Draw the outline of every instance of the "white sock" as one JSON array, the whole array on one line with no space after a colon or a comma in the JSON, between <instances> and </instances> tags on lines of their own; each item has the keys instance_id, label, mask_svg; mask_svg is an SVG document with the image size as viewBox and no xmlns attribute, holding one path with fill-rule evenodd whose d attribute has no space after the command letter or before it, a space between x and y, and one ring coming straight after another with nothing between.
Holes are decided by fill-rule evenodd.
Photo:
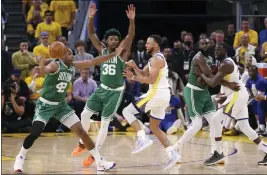
<instances>
[{"instance_id":1,"label":"white sock","mask_svg":"<svg viewBox=\"0 0 267 175\"><path fill-rule=\"evenodd\" d=\"M265 131L265 125L264 124L260 124L259 127L261 131Z\"/></svg>"},{"instance_id":2,"label":"white sock","mask_svg":"<svg viewBox=\"0 0 267 175\"><path fill-rule=\"evenodd\" d=\"M96 162L97 165L101 160L101 157L98 151L94 148L95 149L90 150L90 152L94 158Z\"/></svg>"},{"instance_id":3,"label":"white sock","mask_svg":"<svg viewBox=\"0 0 267 175\"><path fill-rule=\"evenodd\" d=\"M29 149L26 149L22 146L20 151L18 155L23 157L24 159L26 155L26 154Z\"/></svg>"},{"instance_id":4,"label":"white sock","mask_svg":"<svg viewBox=\"0 0 267 175\"><path fill-rule=\"evenodd\" d=\"M88 132L88 131L90 127L90 119L94 113L85 108L84 108L83 112L81 114L81 123L85 131ZM79 142L82 144L83 144L83 142L81 138Z\"/></svg>"},{"instance_id":5,"label":"white sock","mask_svg":"<svg viewBox=\"0 0 267 175\"><path fill-rule=\"evenodd\" d=\"M143 130L139 130L137 133L138 138L145 139L146 137L145 131Z\"/></svg>"},{"instance_id":6,"label":"white sock","mask_svg":"<svg viewBox=\"0 0 267 175\"><path fill-rule=\"evenodd\" d=\"M216 148L216 150L220 155L223 151L222 146L222 141L216 141L215 144Z\"/></svg>"},{"instance_id":7,"label":"white sock","mask_svg":"<svg viewBox=\"0 0 267 175\"><path fill-rule=\"evenodd\" d=\"M108 133L108 129L110 121L111 120L102 120L101 122L101 126L99 132L97 136L96 143L96 149L99 151L101 148L105 140Z\"/></svg>"},{"instance_id":8,"label":"white sock","mask_svg":"<svg viewBox=\"0 0 267 175\"><path fill-rule=\"evenodd\" d=\"M192 121L193 125L187 129L183 135L179 140L180 145L181 144L184 144L188 142L191 138L192 139L195 134L201 129L202 125L202 117L200 117L196 116L196 117L192 119Z\"/></svg>"},{"instance_id":9,"label":"white sock","mask_svg":"<svg viewBox=\"0 0 267 175\"><path fill-rule=\"evenodd\" d=\"M258 145L258 147L266 153L267 153L267 144L265 142L261 141Z\"/></svg>"}]
</instances>

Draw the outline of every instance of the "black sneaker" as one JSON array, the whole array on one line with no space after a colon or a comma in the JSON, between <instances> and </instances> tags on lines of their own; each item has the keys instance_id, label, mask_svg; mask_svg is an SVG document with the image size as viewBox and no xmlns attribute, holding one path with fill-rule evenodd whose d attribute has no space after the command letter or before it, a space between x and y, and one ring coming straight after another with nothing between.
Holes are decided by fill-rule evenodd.
<instances>
[{"instance_id":1,"label":"black sneaker","mask_svg":"<svg viewBox=\"0 0 267 175\"><path fill-rule=\"evenodd\" d=\"M207 166L214 165L219 162L221 162L224 158L225 157L223 153L220 154L216 151L214 151L214 153L209 159L204 162L205 165Z\"/></svg>"},{"instance_id":2,"label":"black sneaker","mask_svg":"<svg viewBox=\"0 0 267 175\"><path fill-rule=\"evenodd\" d=\"M258 165L265 166L267 165L267 152L265 156L263 159L263 160L258 162Z\"/></svg>"},{"instance_id":3,"label":"black sneaker","mask_svg":"<svg viewBox=\"0 0 267 175\"><path fill-rule=\"evenodd\" d=\"M265 131L265 132L261 134L261 136L266 137L267 137L267 131Z\"/></svg>"},{"instance_id":4,"label":"black sneaker","mask_svg":"<svg viewBox=\"0 0 267 175\"><path fill-rule=\"evenodd\" d=\"M256 132L258 133L257 134L260 136L265 132L261 130L260 130Z\"/></svg>"}]
</instances>

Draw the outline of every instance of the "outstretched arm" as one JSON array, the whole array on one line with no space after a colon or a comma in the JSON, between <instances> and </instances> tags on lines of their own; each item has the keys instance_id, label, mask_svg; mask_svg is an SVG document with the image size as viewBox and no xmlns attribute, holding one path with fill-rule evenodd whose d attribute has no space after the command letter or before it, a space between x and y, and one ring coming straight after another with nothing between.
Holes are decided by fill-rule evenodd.
<instances>
[{"instance_id":1,"label":"outstretched arm","mask_svg":"<svg viewBox=\"0 0 267 175\"><path fill-rule=\"evenodd\" d=\"M87 68L98 65L99 64L103 63L116 56L120 55L123 49L120 45L118 48L116 48L115 52L108 55L99 56L92 60L83 61L79 61L73 62L73 66L78 69L82 69Z\"/></svg>"},{"instance_id":2,"label":"outstretched arm","mask_svg":"<svg viewBox=\"0 0 267 175\"><path fill-rule=\"evenodd\" d=\"M58 71L58 67L59 68L57 63L53 62L52 62L45 66L46 60L44 59L40 59L39 62L39 70L41 75L47 74L50 73L54 73Z\"/></svg>"},{"instance_id":3,"label":"outstretched arm","mask_svg":"<svg viewBox=\"0 0 267 175\"><path fill-rule=\"evenodd\" d=\"M97 9L96 8L96 4L94 3L90 3L89 6L88 29L88 34L91 41L93 45L98 51L100 53L102 52L103 48L105 48L104 44L100 42L100 41L95 32L94 19L94 18L96 14Z\"/></svg>"},{"instance_id":4,"label":"outstretched arm","mask_svg":"<svg viewBox=\"0 0 267 175\"><path fill-rule=\"evenodd\" d=\"M230 63L225 63L221 65L218 71L215 76L211 78L207 77L204 73L201 73L200 75L202 78L210 87L214 87L218 85L223 79L226 75L232 73L234 69L234 65Z\"/></svg>"},{"instance_id":5,"label":"outstretched arm","mask_svg":"<svg viewBox=\"0 0 267 175\"><path fill-rule=\"evenodd\" d=\"M152 59L151 64L151 68L148 76L139 76L141 75L134 76L133 73L129 70L127 68L124 72L124 76L128 78L128 79L132 79L132 80L140 82L140 83L153 84L155 83L159 75L161 68L162 67L164 63L162 59L156 57L156 59Z\"/></svg>"}]
</instances>

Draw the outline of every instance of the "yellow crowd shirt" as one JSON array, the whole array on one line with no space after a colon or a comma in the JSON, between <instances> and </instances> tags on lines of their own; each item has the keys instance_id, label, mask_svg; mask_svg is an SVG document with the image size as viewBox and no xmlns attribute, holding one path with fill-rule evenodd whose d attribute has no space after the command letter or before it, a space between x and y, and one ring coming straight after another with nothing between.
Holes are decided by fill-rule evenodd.
<instances>
[{"instance_id":1,"label":"yellow crowd shirt","mask_svg":"<svg viewBox=\"0 0 267 175\"><path fill-rule=\"evenodd\" d=\"M247 50L247 48L241 47L240 51L239 55L240 53L239 58L239 62L244 65L246 65L245 54Z\"/></svg>"},{"instance_id":2,"label":"yellow crowd shirt","mask_svg":"<svg viewBox=\"0 0 267 175\"><path fill-rule=\"evenodd\" d=\"M73 0L66 1L52 0L52 1L50 5L50 11L53 11L54 13L54 18L55 22L58 22L61 26L62 27L68 27L71 21L71 14L76 11L76 6Z\"/></svg>"},{"instance_id":3,"label":"yellow crowd shirt","mask_svg":"<svg viewBox=\"0 0 267 175\"><path fill-rule=\"evenodd\" d=\"M41 92L41 91L43 88L45 78L43 77L39 77L35 79L35 92L32 93L30 97L31 100L35 100L39 99ZM30 76L26 78L25 81L26 82L28 86L32 83L33 77L34 76Z\"/></svg>"},{"instance_id":4,"label":"yellow crowd shirt","mask_svg":"<svg viewBox=\"0 0 267 175\"><path fill-rule=\"evenodd\" d=\"M41 22L43 23L38 24L37 29L36 27L35 38L39 38L41 32L48 32L49 36L49 42L51 45L51 43L56 41L57 37L62 35L61 29L60 25L56 22L52 22L51 24L47 24L46 22Z\"/></svg>"},{"instance_id":5,"label":"yellow crowd shirt","mask_svg":"<svg viewBox=\"0 0 267 175\"><path fill-rule=\"evenodd\" d=\"M240 46L241 41L241 37L245 34L248 34L249 38L249 44L256 46L258 45L258 33L255 31L250 29L247 33L246 33L243 31L241 31L237 33L236 34L234 41L233 47L236 48Z\"/></svg>"},{"instance_id":6,"label":"yellow crowd shirt","mask_svg":"<svg viewBox=\"0 0 267 175\"><path fill-rule=\"evenodd\" d=\"M42 2L41 7L41 13L40 14L42 19L44 20L45 18L45 13L44 15L45 11L49 10L49 7L47 3ZM27 22L29 22L33 17L34 10L34 6L32 4L31 7L27 15Z\"/></svg>"},{"instance_id":7,"label":"yellow crowd shirt","mask_svg":"<svg viewBox=\"0 0 267 175\"><path fill-rule=\"evenodd\" d=\"M50 49L42 44L41 44L35 47L34 48L33 53L37 56L41 57L42 58L50 58L49 50Z\"/></svg>"},{"instance_id":8,"label":"yellow crowd shirt","mask_svg":"<svg viewBox=\"0 0 267 175\"><path fill-rule=\"evenodd\" d=\"M264 42L262 46L262 51L263 53L267 53L267 42ZM265 61L267 64L267 57L265 57L264 59L264 63Z\"/></svg>"}]
</instances>

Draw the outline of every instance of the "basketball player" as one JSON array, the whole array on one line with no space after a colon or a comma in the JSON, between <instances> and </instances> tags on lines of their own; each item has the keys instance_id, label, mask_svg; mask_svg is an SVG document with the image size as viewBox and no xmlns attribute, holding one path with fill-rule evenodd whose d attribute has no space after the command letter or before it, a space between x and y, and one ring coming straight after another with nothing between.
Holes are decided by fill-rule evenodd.
<instances>
[{"instance_id":1,"label":"basketball player","mask_svg":"<svg viewBox=\"0 0 267 175\"><path fill-rule=\"evenodd\" d=\"M127 50L121 56L117 56L104 63L100 65L101 67L100 78L101 84L97 89L90 97L87 102L83 112L81 114L81 122L85 130L88 131L90 124L90 119L93 114L97 114L101 111L101 126L97 137L96 144L96 149L100 150L106 138L108 131L108 127L115 114L117 110L120 105L123 95L124 91L124 78L122 74L125 67L125 61L127 61ZM89 8L89 19L88 30L89 36L94 46L98 51L102 55L106 55L114 51L114 50L119 44L121 40L121 36L120 32L115 29L111 29L107 31L104 37L107 43L107 47L99 40L94 31L94 17L97 11L95 3L91 3ZM135 33L135 26L134 22L135 16L135 7L131 4L126 12L130 22L128 34L124 40L124 44L126 49L130 50L132 41L134 37ZM76 156L80 154L85 150L85 146L81 138L79 144L72 153L72 156ZM86 160L82 161L84 166L90 166L94 160L93 156L89 156Z\"/></svg>"},{"instance_id":2,"label":"basketball player","mask_svg":"<svg viewBox=\"0 0 267 175\"><path fill-rule=\"evenodd\" d=\"M216 107L214 103L208 90L208 86L202 83L198 77L194 72L197 67L201 70L207 75L211 77L214 76L211 69L212 65L212 61L209 57L208 44L208 39L202 37L199 41L199 48L200 50L195 56L192 60L188 79L188 83L184 89L184 96L186 104L187 104L189 117L192 119L192 126L188 129L187 129L183 135L179 140L179 141L174 144L174 148L180 150L183 144L187 143L202 127L202 117L205 117L209 124L210 128L210 136L212 147L211 152L214 153L214 145L215 145L213 129L212 118L215 115Z\"/></svg>"},{"instance_id":3,"label":"basketball player","mask_svg":"<svg viewBox=\"0 0 267 175\"><path fill-rule=\"evenodd\" d=\"M150 146L154 142L146 137L145 132L139 124L138 120L134 115L140 112L146 112L150 111L150 128L153 133L160 141L162 145L166 148L166 152L168 156L168 160L166 164L165 169L169 169L170 168L180 161L180 155L171 147L166 135L159 127L161 120L163 120L165 116L165 111L169 105L170 97L170 88L167 77L168 77L168 68L167 63L164 56L160 51L161 37L157 35L151 35L147 40L146 47L147 51L153 56L149 60L148 65L145 66L143 70L140 70L133 60L127 62L127 66L130 66L135 72L136 76L127 68L125 69L124 76L130 79L141 83L145 83L151 85L147 93L138 98L136 105L132 103L123 109L123 115L130 125L134 128L137 133L138 140L137 141L136 146L132 152L133 153L137 153L141 151Z\"/></svg>"},{"instance_id":4,"label":"basketball player","mask_svg":"<svg viewBox=\"0 0 267 175\"><path fill-rule=\"evenodd\" d=\"M248 120L249 116L248 115L248 110L247 106L249 95L244 85L239 78L239 74L237 66L231 58L227 58L227 45L223 43L216 44L215 53L215 57L220 63L218 71L214 77L210 78L205 75L202 70L196 69L195 73L201 76L203 79L209 86L214 87L219 84L223 80L230 82L234 82L239 84L241 90L234 91L223 85L222 86L223 91L227 97L221 108L217 110L215 117L213 119L215 139L215 145L216 145L214 153L209 159L205 161L204 165L213 165L220 161L224 159L222 144L222 125L221 123L224 118L228 116L236 119L239 127L242 132L252 140L256 144L257 144L260 149L267 153L267 144L262 141L254 130L250 126ZM258 165L262 165L267 164L267 154L262 161L258 162Z\"/></svg>"},{"instance_id":5,"label":"basketball player","mask_svg":"<svg viewBox=\"0 0 267 175\"><path fill-rule=\"evenodd\" d=\"M45 66L45 60L41 58L39 65L41 75L42 74L47 74L44 83L44 87L42 91L41 96L37 102L33 122L32 128L32 132L25 138L23 145L19 153L16 157L16 160L14 166L14 171L19 172L23 172L23 166L26 154L29 149L33 144L36 139L38 139L43 130L51 117L54 117L63 124L69 128L82 139L87 150L93 155L97 165L97 170L100 171L107 170L113 168L116 164L113 162L108 162L104 160L100 157L99 152L95 148L94 142L90 138L87 133L83 128L79 120L74 111L68 105L65 100L67 89L72 78L75 73L75 67L81 69L90 67L106 61L114 57L115 56L119 56L123 48L118 47L115 52L108 55L101 56L95 59L87 61L81 62L72 62L73 58L72 50L68 49L64 58L60 59L56 59L52 62ZM62 42L62 47L66 47L63 44Z\"/></svg>"}]
</instances>

